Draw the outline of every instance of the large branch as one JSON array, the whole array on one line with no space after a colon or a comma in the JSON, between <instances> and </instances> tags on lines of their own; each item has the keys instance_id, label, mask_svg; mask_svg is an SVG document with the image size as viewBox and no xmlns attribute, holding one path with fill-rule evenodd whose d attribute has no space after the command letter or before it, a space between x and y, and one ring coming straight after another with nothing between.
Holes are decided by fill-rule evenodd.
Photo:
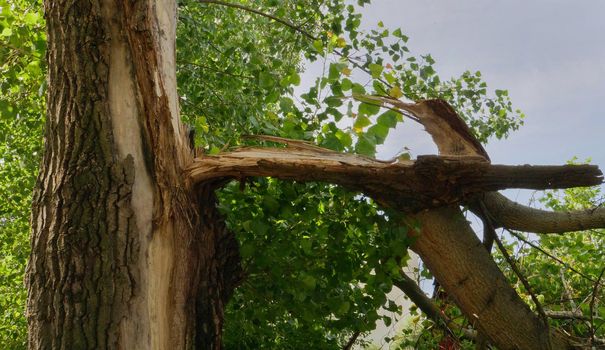
<instances>
[{"instance_id":1,"label":"large branch","mask_svg":"<svg viewBox=\"0 0 605 350\"><path fill-rule=\"evenodd\" d=\"M474 233L458 207L452 206L420 212L413 218L420 223L421 231L411 247L419 256L479 332L488 336L493 344L502 349L566 349L569 344L556 333L549 337L547 329L541 321L520 298L499 269L495 262Z\"/></svg>"},{"instance_id":2,"label":"large branch","mask_svg":"<svg viewBox=\"0 0 605 350\"><path fill-rule=\"evenodd\" d=\"M528 232L541 233L560 233L599 228L605 228L605 208L601 207L592 209L573 211L567 211L555 212L537 209L522 205L510 200L501 194L495 193L485 193L481 198L488 212L495 224L499 227ZM479 205L475 203L470 206L474 212L479 212Z\"/></svg>"},{"instance_id":3,"label":"large branch","mask_svg":"<svg viewBox=\"0 0 605 350\"><path fill-rule=\"evenodd\" d=\"M602 174L596 166L589 165L537 166L524 165L520 166L492 165L480 157L421 156L415 161L403 161L392 163L386 163L366 157L335 152L317 147L299 147L291 145L287 148L243 148L232 152L197 158L187 170L190 181L197 183L223 178L231 178L238 179L257 176L268 176L283 179L303 181L320 181L343 185L351 189L361 191L388 206L408 211L416 211L421 209L457 203L481 193L509 188L544 189L594 185L602 182Z\"/></svg>"}]
</instances>

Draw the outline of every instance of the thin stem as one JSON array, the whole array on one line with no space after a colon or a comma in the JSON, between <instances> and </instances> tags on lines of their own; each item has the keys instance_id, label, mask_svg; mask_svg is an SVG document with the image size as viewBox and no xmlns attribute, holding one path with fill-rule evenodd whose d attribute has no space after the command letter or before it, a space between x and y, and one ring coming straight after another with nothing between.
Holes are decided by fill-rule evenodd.
<instances>
[{"instance_id":1,"label":"thin stem","mask_svg":"<svg viewBox=\"0 0 605 350\"><path fill-rule=\"evenodd\" d=\"M527 244L531 247L537 250L544 255L555 261L560 264L577 274L590 281L594 283L595 279L577 270L557 257L546 251L544 249L528 240L518 233L509 229L505 229L508 233Z\"/></svg>"},{"instance_id":2,"label":"thin stem","mask_svg":"<svg viewBox=\"0 0 605 350\"><path fill-rule=\"evenodd\" d=\"M343 348L343 350L348 350L352 349L353 346L360 334L360 331L356 331L351 337L347 343Z\"/></svg>"},{"instance_id":3,"label":"thin stem","mask_svg":"<svg viewBox=\"0 0 605 350\"><path fill-rule=\"evenodd\" d=\"M597 280L594 285L592 295L591 301L589 306L590 316L590 324L591 340L592 344L595 344L595 333L596 331L594 325L594 309L595 303L597 298L596 298L601 281L602 278L605 272L605 266L601 271Z\"/></svg>"},{"instance_id":4,"label":"thin stem","mask_svg":"<svg viewBox=\"0 0 605 350\"><path fill-rule=\"evenodd\" d=\"M288 21L272 15L252 8L244 5L217 0L197 0L201 3L215 4L227 7L235 8L259 15L263 17L271 19L281 24L286 26L308 38L312 40L317 40L317 38L294 24Z\"/></svg>"},{"instance_id":5,"label":"thin stem","mask_svg":"<svg viewBox=\"0 0 605 350\"><path fill-rule=\"evenodd\" d=\"M313 40L319 40L319 38L304 30L292 23L288 21L267 13L255 9L244 5L226 2L219 0L197 0L201 3L214 4L238 9L258 15L275 21L299 33L308 39ZM341 57L353 65L354 67L359 69L370 75L372 74L369 70L356 62L347 55L335 49L331 52ZM393 86L381 78L378 78L379 81L389 87Z\"/></svg>"}]
</instances>

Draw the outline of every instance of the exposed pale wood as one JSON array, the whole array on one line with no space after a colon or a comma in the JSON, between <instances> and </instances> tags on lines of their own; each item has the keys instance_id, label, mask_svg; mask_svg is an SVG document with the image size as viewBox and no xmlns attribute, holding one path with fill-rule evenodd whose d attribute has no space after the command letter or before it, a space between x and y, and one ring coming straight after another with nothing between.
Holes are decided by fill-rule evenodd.
<instances>
[{"instance_id":1,"label":"exposed pale wood","mask_svg":"<svg viewBox=\"0 0 605 350\"><path fill-rule=\"evenodd\" d=\"M361 101L372 102L401 111L404 114L411 114L414 118L414 120L422 124L433 139L438 148L440 155L480 156L489 161L489 156L481 144L472 134L471 130L448 103L439 99L422 100L414 103L407 103L393 98L381 96L371 96L365 95L357 96L353 96Z\"/></svg>"},{"instance_id":2,"label":"exposed pale wood","mask_svg":"<svg viewBox=\"0 0 605 350\"><path fill-rule=\"evenodd\" d=\"M318 148L257 148L251 147L216 155L197 158L187 170L188 177L194 184L221 178L241 178L257 176L269 176L282 179L305 181L322 181L343 185L351 189L361 191L373 197L381 203L404 210L416 210L460 202L480 193L508 188L528 188L532 189L563 188L599 184L602 180L602 174L596 166L587 165L539 166L517 166L493 165L478 157L459 157L421 156L415 161L403 161L392 163L385 163L365 157L335 152Z\"/></svg>"}]
</instances>

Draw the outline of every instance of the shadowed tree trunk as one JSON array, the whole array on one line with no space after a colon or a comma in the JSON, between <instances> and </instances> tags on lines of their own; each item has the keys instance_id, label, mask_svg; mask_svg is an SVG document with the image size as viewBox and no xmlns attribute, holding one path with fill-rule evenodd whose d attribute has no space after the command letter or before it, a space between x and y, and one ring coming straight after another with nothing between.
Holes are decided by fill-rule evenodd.
<instances>
[{"instance_id":1,"label":"shadowed tree trunk","mask_svg":"<svg viewBox=\"0 0 605 350\"><path fill-rule=\"evenodd\" d=\"M387 164L363 157L339 154L291 140L286 150L251 149L194 160L179 118L175 73L176 3L172 0L45 0L48 40L48 98L44 156L34 195L32 218L32 254L27 268L29 345L31 349L89 349L104 348L137 349L220 349L224 308L241 277L238 248L234 235L227 230L216 208L214 190L233 178L268 176L305 181L323 181L336 183L371 196L382 204L408 213L423 224L413 247L476 327L501 349L565 349L569 343L557 334L553 336L515 292L462 218L457 204L479 198L486 192L511 187L548 188L598 184L603 178L595 166L542 167L508 167L489 164L487 155L446 103L438 100L395 105L419 116L439 146L443 157L426 157L414 162ZM514 212L506 205L494 222L506 226ZM601 220L585 221L578 215L576 227L603 225ZM487 208L498 208L496 201L491 194L485 198ZM538 224L543 232L552 232L552 220Z\"/></svg>"}]
</instances>

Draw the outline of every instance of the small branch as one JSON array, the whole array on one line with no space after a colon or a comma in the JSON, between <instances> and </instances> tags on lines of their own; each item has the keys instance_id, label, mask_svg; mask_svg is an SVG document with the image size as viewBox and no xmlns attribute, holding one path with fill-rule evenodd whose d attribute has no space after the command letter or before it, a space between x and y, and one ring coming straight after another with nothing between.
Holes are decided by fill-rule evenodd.
<instances>
[{"instance_id":1,"label":"small branch","mask_svg":"<svg viewBox=\"0 0 605 350\"><path fill-rule=\"evenodd\" d=\"M352 349L353 346L360 334L360 331L355 331L347 343L343 348L343 350L348 350Z\"/></svg>"},{"instance_id":2,"label":"small branch","mask_svg":"<svg viewBox=\"0 0 605 350\"><path fill-rule=\"evenodd\" d=\"M585 321L589 321L590 317L586 316L579 311L580 310L572 311L559 311L545 310L545 314L548 318L555 319L567 319Z\"/></svg>"},{"instance_id":3,"label":"small branch","mask_svg":"<svg viewBox=\"0 0 605 350\"><path fill-rule=\"evenodd\" d=\"M188 62L178 62L178 64L187 65L198 67L204 69L210 70L216 73L231 76L237 78L253 79L253 77L244 75L231 73L226 71L211 67L210 66L198 63Z\"/></svg>"},{"instance_id":4,"label":"small branch","mask_svg":"<svg viewBox=\"0 0 605 350\"><path fill-rule=\"evenodd\" d=\"M259 15L263 17L268 18L288 27L297 32L301 34L309 39L316 40L317 38L292 23L288 21L272 15L252 8L244 5L233 3L217 0L197 0L201 3L214 4L219 5L227 7L235 8Z\"/></svg>"},{"instance_id":5,"label":"small branch","mask_svg":"<svg viewBox=\"0 0 605 350\"><path fill-rule=\"evenodd\" d=\"M565 276L564 270L560 270L560 277L562 282L563 288L563 294L564 300L568 301L572 309L573 310L577 312L578 308L574 300L572 291L570 286Z\"/></svg>"},{"instance_id":6,"label":"small branch","mask_svg":"<svg viewBox=\"0 0 605 350\"><path fill-rule=\"evenodd\" d=\"M541 253L553 260L562 265L566 268L570 270L588 280L595 283L595 279L577 270L557 257L546 251L542 248L526 239L518 233L512 230L506 229L508 233L527 244L534 249L538 250ZM566 293L568 292L567 287L565 279L563 282L565 289ZM564 278L563 274L562 276L563 280Z\"/></svg>"},{"instance_id":7,"label":"small branch","mask_svg":"<svg viewBox=\"0 0 605 350\"><path fill-rule=\"evenodd\" d=\"M605 228L605 207L584 210L555 212L537 209L522 205L510 200L504 196L498 193L485 193L481 199L494 221L493 223L495 227L504 227L510 229L527 232L540 233L562 233L600 228ZM476 213L480 212L477 202L470 204L470 209Z\"/></svg>"},{"instance_id":8,"label":"small branch","mask_svg":"<svg viewBox=\"0 0 605 350\"><path fill-rule=\"evenodd\" d=\"M490 226L491 221L488 224L487 220L491 220L486 218L481 217L481 219L483 223L483 239L482 243L486 250L491 254L493 246L494 241L496 236L495 231Z\"/></svg>"},{"instance_id":9,"label":"small branch","mask_svg":"<svg viewBox=\"0 0 605 350\"><path fill-rule=\"evenodd\" d=\"M440 310L424 293L413 279L408 276L401 269L399 278L393 280L393 285L395 286L405 293L408 298L424 313L428 319L432 320L436 325L444 330L449 335L456 337L452 330L452 328L462 332L464 337L471 340L476 338L476 331L462 327L454 323L446 316Z\"/></svg>"},{"instance_id":10,"label":"small branch","mask_svg":"<svg viewBox=\"0 0 605 350\"><path fill-rule=\"evenodd\" d=\"M592 344L596 344L595 339L595 333L596 331L594 325L594 308L597 297L599 287L603 276L605 272L605 266L601 271L594 285L592 295L591 301L589 305L590 317L590 330L591 340Z\"/></svg>"},{"instance_id":11,"label":"small branch","mask_svg":"<svg viewBox=\"0 0 605 350\"><path fill-rule=\"evenodd\" d=\"M252 8L244 5L217 0L197 0L201 3L214 4L238 9L258 15L275 21L285 26L302 35L306 38L312 40L319 40L319 38L304 30L298 26L288 21L275 16ZM358 63L353 59L346 55L342 52L335 49L334 48L333 53L339 56L347 61L357 68L369 75L371 75L371 71ZM392 85L380 77L378 80L386 86L392 87Z\"/></svg>"}]
</instances>

